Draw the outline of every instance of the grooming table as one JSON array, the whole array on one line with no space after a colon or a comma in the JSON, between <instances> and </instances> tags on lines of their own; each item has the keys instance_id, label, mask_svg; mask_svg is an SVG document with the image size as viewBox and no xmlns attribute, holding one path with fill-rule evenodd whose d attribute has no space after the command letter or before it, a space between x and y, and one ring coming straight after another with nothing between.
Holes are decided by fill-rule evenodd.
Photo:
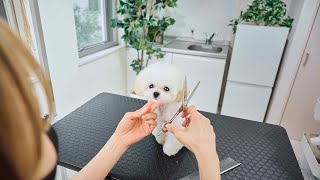
<instances>
[{"instance_id":1,"label":"grooming table","mask_svg":"<svg viewBox=\"0 0 320 180\"><path fill-rule=\"evenodd\" d=\"M205 112L201 112L212 121L211 122L215 129L218 155L221 160L228 157L242 163L242 165L222 175L222 179L288 179L292 180L299 179L303 179L303 177L286 132L284 128L278 126L235 118ZM98 95L53 125L58 137L59 147L59 165L74 170L78 171L90 161L104 145L114 132L118 123L126 112L136 110L143 106L147 101L107 93L103 93ZM125 153L106 178L111 179L137 179L142 180L163 179L172 179L176 180L198 171L197 161L193 153L184 148L176 155L172 157L166 156L162 150L162 145L157 144L153 136L151 135L134 145Z\"/></svg>"}]
</instances>

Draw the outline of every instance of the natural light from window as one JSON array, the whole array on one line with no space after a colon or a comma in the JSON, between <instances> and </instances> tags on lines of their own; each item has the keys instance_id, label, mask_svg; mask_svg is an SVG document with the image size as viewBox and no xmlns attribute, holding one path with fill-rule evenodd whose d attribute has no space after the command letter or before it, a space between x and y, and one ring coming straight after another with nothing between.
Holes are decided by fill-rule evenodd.
<instances>
[{"instance_id":1,"label":"natural light from window","mask_svg":"<svg viewBox=\"0 0 320 180\"><path fill-rule=\"evenodd\" d=\"M78 48L81 49L85 47L100 43L105 41L105 34L102 3L102 0L74 0L74 10L76 29L78 44Z\"/></svg>"},{"instance_id":2,"label":"natural light from window","mask_svg":"<svg viewBox=\"0 0 320 180\"><path fill-rule=\"evenodd\" d=\"M77 39L77 43L80 57L105 49L114 45L115 44L114 37L114 33L109 24L109 22L113 15L113 11L115 6L114 0L73 0L73 7L75 22L76 31Z\"/></svg>"}]
</instances>

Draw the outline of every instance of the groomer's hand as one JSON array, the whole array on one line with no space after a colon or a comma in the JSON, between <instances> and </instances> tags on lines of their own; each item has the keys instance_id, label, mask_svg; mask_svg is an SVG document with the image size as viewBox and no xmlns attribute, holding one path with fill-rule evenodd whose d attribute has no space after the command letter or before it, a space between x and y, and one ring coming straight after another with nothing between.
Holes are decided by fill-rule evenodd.
<instances>
[{"instance_id":1,"label":"groomer's hand","mask_svg":"<svg viewBox=\"0 0 320 180\"><path fill-rule=\"evenodd\" d=\"M216 146L215 135L213 127L210 123L209 119L208 119L198 112L195 107L188 107L187 114L191 114L189 121L189 126L186 128L179 128L172 124L169 124L166 126L169 132L173 133L180 142L191 151L195 154L198 163L200 178L202 180L219 180L221 179L220 175L219 160L216 150ZM182 115L183 118L186 115ZM186 122L182 123L185 124Z\"/></svg>"},{"instance_id":2,"label":"groomer's hand","mask_svg":"<svg viewBox=\"0 0 320 180\"><path fill-rule=\"evenodd\" d=\"M157 125L156 118L157 120L157 114L154 113L155 109L159 106L158 102L150 101L146 104L140 109L134 112L127 112L122 119L118 125L117 130L116 128L115 134L120 137L120 138L123 143L127 148L149 135L150 135L153 130Z\"/></svg>"},{"instance_id":3,"label":"groomer's hand","mask_svg":"<svg viewBox=\"0 0 320 180\"><path fill-rule=\"evenodd\" d=\"M197 111L197 109L193 106L187 108L187 114L191 115L189 119L189 126L186 128L179 128L173 124L169 124L166 126L169 132L173 133L180 142L191 151L196 155L209 153L212 152L216 153L216 146L215 135L213 127L210 123L210 120ZM186 121L182 124L185 125ZM184 117L184 115L181 116Z\"/></svg>"}]
</instances>

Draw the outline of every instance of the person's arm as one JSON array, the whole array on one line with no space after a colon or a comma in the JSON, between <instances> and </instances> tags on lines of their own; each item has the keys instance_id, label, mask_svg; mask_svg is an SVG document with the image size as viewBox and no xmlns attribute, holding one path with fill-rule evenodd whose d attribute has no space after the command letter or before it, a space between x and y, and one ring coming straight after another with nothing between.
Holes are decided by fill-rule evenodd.
<instances>
[{"instance_id":1,"label":"person's arm","mask_svg":"<svg viewBox=\"0 0 320 180\"><path fill-rule=\"evenodd\" d=\"M157 116L153 111L160 105L155 102L149 102L139 110L134 112L129 112L125 114L123 118L118 125L117 129L108 141L93 159L83 168L75 175L70 179L75 180L100 179L104 179L113 167L129 147L142 139L147 136L150 135L153 130L157 124L156 122Z\"/></svg>"},{"instance_id":2,"label":"person's arm","mask_svg":"<svg viewBox=\"0 0 320 180\"><path fill-rule=\"evenodd\" d=\"M118 136L114 134L111 137L101 150L98 153L85 167L74 176L70 179L84 180L91 179L104 179L111 170L116 163L125 152L128 148L124 145Z\"/></svg>"},{"instance_id":3,"label":"person's arm","mask_svg":"<svg viewBox=\"0 0 320 180\"><path fill-rule=\"evenodd\" d=\"M219 159L217 153L213 151L206 153L199 153L195 154L196 158L198 162L199 171L200 179L203 180L216 180L220 179L220 174Z\"/></svg>"},{"instance_id":4,"label":"person's arm","mask_svg":"<svg viewBox=\"0 0 320 180\"><path fill-rule=\"evenodd\" d=\"M196 110L195 107L189 107L186 112L191 115L188 121L190 121L188 127L181 129L172 124L168 124L166 127L169 132L173 133L180 142L187 148L194 153L198 162L199 172L201 180L217 180L221 179L220 174L219 159L216 150L216 146L215 135L213 127L210 123L210 121ZM185 125L186 121L182 124Z\"/></svg>"}]
</instances>

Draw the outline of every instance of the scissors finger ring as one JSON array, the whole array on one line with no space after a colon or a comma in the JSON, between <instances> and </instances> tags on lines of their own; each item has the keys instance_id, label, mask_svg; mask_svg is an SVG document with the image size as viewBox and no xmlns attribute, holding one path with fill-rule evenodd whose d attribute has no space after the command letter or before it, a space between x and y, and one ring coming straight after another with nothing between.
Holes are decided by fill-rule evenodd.
<instances>
[{"instance_id":1,"label":"scissors finger ring","mask_svg":"<svg viewBox=\"0 0 320 180\"><path fill-rule=\"evenodd\" d=\"M169 122L163 123L162 126L161 131L159 132L157 136L161 136L159 135L163 132L168 132L168 131L166 127L167 124L171 123L170 120Z\"/></svg>"},{"instance_id":2,"label":"scissors finger ring","mask_svg":"<svg viewBox=\"0 0 320 180\"><path fill-rule=\"evenodd\" d=\"M162 126L162 131L164 132L168 132L166 125L172 122L165 122L167 123L163 123Z\"/></svg>"}]
</instances>

